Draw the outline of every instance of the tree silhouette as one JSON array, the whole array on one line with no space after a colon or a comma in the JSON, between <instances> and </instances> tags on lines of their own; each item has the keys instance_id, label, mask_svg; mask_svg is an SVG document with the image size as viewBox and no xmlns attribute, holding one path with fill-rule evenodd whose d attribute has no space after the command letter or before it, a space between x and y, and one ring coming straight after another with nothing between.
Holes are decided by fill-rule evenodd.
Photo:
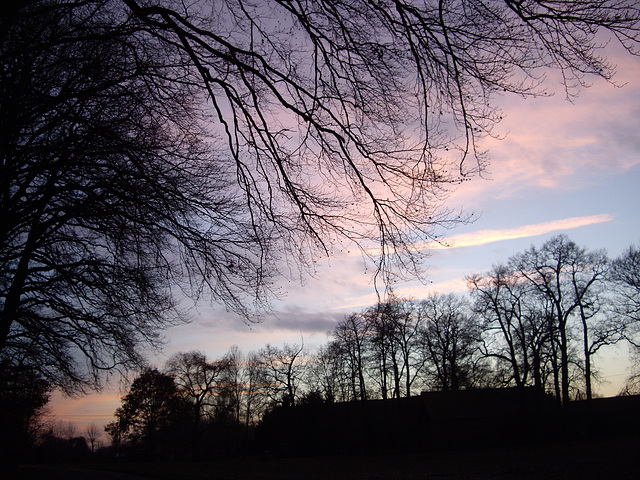
<instances>
[{"instance_id":1,"label":"tree silhouette","mask_svg":"<svg viewBox=\"0 0 640 480\"><path fill-rule=\"evenodd\" d=\"M267 383L265 386L271 399L276 405L291 406L295 406L298 396L298 389L303 379L306 368L306 364L303 355L304 343L299 344L291 344L285 343L281 348L267 344L260 352L264 377Z\"/></svg>"},{"instance_id":2,"label":"tree silhouette","mask_svg":"<svg viewBox=\"0 0 640 480\"><path fill-rule=\"evenodd\" d=\"M87 428L85 432L88 441L90 445L92 455L95 452L95 447L99 445L99 440L101 435L101 431L99 427L95 423L91 423Z\"/></svg>"},{"instance_id":3,"label":"tree silhouette","mask_svg":"<svg viewBox=\"0 0 640 480\"><path fill-rule=\"evenodd\" d=\"M335 343L335 348L341 360L340 365L345 369L344 374L349 380L349 399L354 399L366 400L369 396L367 384L365 377L369 353L369 338L371 334L371 330L370 325L365 316L361 314L353 313L348 315L341 321L337 324L332 333Z\"/></svg>"},{"instance_id":4,"label":"tree silhouette","mask_svg":"<svg viewBox=\"0 0 640 480\"><path fill-rule=\"evenodd\" d=\"M436 390L459 390L477 386L484 372L477 358L480 340L481 327L476 318L470 315L465 299L449 294L447 295L433 295L422 301L420 307L423 311L424 318L421 337L423 353L426 358L426 372L430 382Z\"/></svg>"},{"instance_id":5,"label":"tree silhouette","mask_svg":"<svg viewBox=\"0 0 640 480\"><path fill-rule=\"evenodd\" d=\"M504 264L499 264L486 273L469 275L467 279L473 301L474 313L484 319L482 352L485 357L495 360L496 364L495 380L498 385L514 385L521 388L532 382L537 391L544 391L545 387L546 371L545 367L553 338L550 333L549 316L545 310L545 303L541 304L536 296L531 294L531 287L522 282L511 266Z\"/></svg>"},{"instance_id":6,"label":"tree silhouette","mask_svg":"<svg viewBox=\"0 0 640 480\"><path fill-rule=\"evenodd\" d=\"M215 395L220 388L220 384L226 365L225 361L210 362L204 353L197 351L190 352L181 352L174 355L169 359L166 365L166 373L172 377L175 383L177 392L189 405L192 412L191 417L192 430L191 439L191 449L195 459L199 457L199 444L201 421L207 414L207 410L216 407Z\"/></svg>"},{"instance_id":7,"label":"tree silhouette","mask_svg":"<svg viewBox=\"0 0 640 480\"><path fill-rule=\"evenodd\" d=\"M105 429L114 439L120 439L127 438L134 443L141 443L150 455L155 455L159 449L162 449L165 443L157 439L161 432L176 424L184 421L187 405L182 399L173 378L154 369L148 369L134 380L129 391L122 399L122 406L117 409L115 413L116 420L108 425ZM174 438L174 442L178 442L180 438Z\"/></svg>"},{"instance_id":8,"label":"tree silhouette","mask_svg":"<svg viewBox=\"0 0 640 480\"><path fill-rule=\"evenodd\" d=\"M612 262L610 274L610 280L614 283L617 295L615 313L624 319L628 330L628 339L636 348L640 348L640 313L640 248L632 244L623 254Z\"/></svg>"},{"instance_id":9,"label":"tree silhouette","mask_svg":"<svg viewBox=\"0 0 640 480\"><path fill-rule=\"evenodd\" d=\"M65 3L31 2L8 8L2 30L3 91L2 116L2 228L0 250L1 279L0 350L3 359L23 359L53 383L68 390L97 383L100 371L140 364L139 344L158 345L157 329L181 319L169 289L175 287L196 295L205 280L220 301L239 305L238 290L254 292L266 274L259 260L263 239L257 239L251 223L224 175L229 164L210 149L197 107L200 98L189 84L171 79L186 68L175 57L161 52L161 45L145 34L140 24L121 18L122 8L111 2Z\"/></svg>"},{"instance_id":10,"label":"tree silhouette","mask_svg":"<svg viewBox=\"0 0 640 480\"><path fill-rule=\"evenodd\" d=\"M431 2L358 0L290 2L285 0L208 2L90 0L82 2L14 2L3 6L0 28L1 93L0 126L0 353L3 359L23 358L51 382L68 390L97 383L100 371L140 364L140 343L158 344L157 329L180 319L173 291L196 298L205 295L248 318L264 307L275 278L308 272L320 254L330 255L334 248L353 244L373 262L376 285L389 285L401 275L420 275L424 242L440 238L442 228L465 220L440 207L450 189L484 168L485 160L477 143L501 117L491 102L495 93L544 94L544 73L549 69L559 69L569 96L592 75L611 80L613 70L599 54L597 35L609 33L630 50L637 46L639 11L636 2L489 2L469 0Z\"/></svg>"},{"instance_id":11,"label":"tree silhouette","mask_svg":"<svg viewBox=\"0 0 640 480\"><path fill-rule=\"evenodd\" d=\"M640 248L636 245L631 245L617 258L612 262L609 278L614 288L614 303L613 314L616 318L618 325L622 325L625 337L632 347L632 358L634 362L634 369L625 387L625 393L640 393Z\"/></svg>"},{"instance_id":12,"label":"tree silhouette","mask_svg":"<svg viewBox=\"0 0 640 480\"><path fill-rule=\"evenodd\" d=\"M510 265L517 277L516 281L528 287L527 296L538 305L538 309L548 321L556 396L565 404L570 400L570 391L575 375L571 370L571 364L579 364L578 360L572 357L572 343L579 331L583 356L584 376L587 400L592 398L592 380L594 376L592 361L593 355L604 346L617 343L623 336L624 324L611 317L607 318L603 308L610 300L605 289L609 265L608 259L604 251L589 251L578 246L565 235L557 235L546 242L539 248L532 246L526 251L511 258Z\"/></svg>"},{"instance_id":13,"label":"tree silhouette","mask_svg":"<svg viewBox=\"0 0 640 480\"><path fill-rule=\"evenodd\" d=\"M0 431L0 447L3 453L3 458L12 461L20 459L35 442L37 438L36 433L39 421L49 400L51 385L39 375L37 371L28 367L14 366L4 362L0 362L0 423L2 427Z\"/></svg>"}]
</instances>

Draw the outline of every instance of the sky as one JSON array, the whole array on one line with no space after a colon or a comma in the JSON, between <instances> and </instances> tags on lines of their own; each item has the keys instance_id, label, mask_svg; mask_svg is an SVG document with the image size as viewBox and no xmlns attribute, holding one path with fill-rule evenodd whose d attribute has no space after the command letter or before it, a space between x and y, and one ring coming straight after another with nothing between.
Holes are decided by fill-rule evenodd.
<instances>
[{"instance_id":1,"label":"sky","mask_svg":"<svg viewBox=\"0 0 640 480\"><path fill-rule=\"evenodd\" d=\"M616 86L598 79L571 102L566 100L561 85L548 84L556 95L538 98L502 97L500 101L505 117L496 130L501 139L485 139L481 146L489 151L490 164L486 180L477 178L460 186L448 199L446 207L476 213L476 221L448 231L449 248L429 248L427 284L407 282L396 286L397 296L420 299L432 293L467 292L464 276L484 271L533 245L540 246L552 236L563 233L580 246L590 249L606 249L611 257L619 256L630 244L640 243L640 60L615 49L608 52L609 60L617 65ZM151 364L161 366L172 353L199 349L213 359L221 357L235 344L245 353L265 346L302 342L310 351L328 340L327 332L348 313L361 310L376 302L376 294L362 259L354 254L344 253L320 265L315 278L307 278L303 284L284 281L282 285L287 297L274 303L275 314L264 319L263 323L248 325L219 307L201 304L190 310L191 322L165 331L167 343L162 352L149 354ZM102 392L71 399L55 393L50 406L51 414L60 421L75 423L81 433L90 422L102 425L110 421L123 393L120 382L112 380ZM625 347L607 348L596 360L596 366L601 369L604 382L595 388L596 393L606 396L618 393L628 373L629 363Z\"/></svg>"}]
</instances>

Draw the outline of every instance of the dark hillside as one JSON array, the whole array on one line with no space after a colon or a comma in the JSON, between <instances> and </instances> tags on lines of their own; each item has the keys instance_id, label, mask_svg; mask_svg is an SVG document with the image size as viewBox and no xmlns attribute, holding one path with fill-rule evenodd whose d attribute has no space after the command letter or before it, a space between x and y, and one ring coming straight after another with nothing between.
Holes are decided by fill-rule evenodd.
<instances>
[{"instance_id":1,"label":"dark hillside","mask_svg":"<svg viewBox=\"0 0 640 480\"><path fill-rule=\"evenodd\" d=\"M410 398L329 404L308 405L290 408L279 408L267 415L259 432L260 443L265 450L283 455L360 454L398 453L484 448L491 446L513 446L577 440L593 436L613 435L617 436L638 435L640 423L640 397L622 397L574 402L564 409L551 397L538 394L532 389L515 389L484 389L449 392L428 392Z\"/></svg>"}]
</instances>

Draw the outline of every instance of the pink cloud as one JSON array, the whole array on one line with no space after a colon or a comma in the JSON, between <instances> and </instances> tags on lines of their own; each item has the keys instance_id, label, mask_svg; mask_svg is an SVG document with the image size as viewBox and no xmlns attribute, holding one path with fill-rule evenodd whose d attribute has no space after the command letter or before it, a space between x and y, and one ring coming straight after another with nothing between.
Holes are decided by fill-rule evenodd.
<instances>
[{"instance_id":1,"label":"pink cloud","mask_svg":"<svg viewBox=\"0 0 640 480\"><path fill-rule=\"evenodd\" d=\"M531 99L508 96L496 99L505 113L505 118L495 129L496 138L484 138L480 147L488 151L490 162L486 176L492 181L477 179L464 183L449 199L453 202L472 206L487 196L506 199L535 188L570 190L586 188L599 181L602 177L626 172L640 164L640 135L637 126L640 121L640 59L631 56L617 57L615 51L611 58L614 63L619 60L615 86L597 78L591 87L581 90L579 96L572 102L565 100L563 89L558 89L553 96Z\"/></svg>"}]
</instances>

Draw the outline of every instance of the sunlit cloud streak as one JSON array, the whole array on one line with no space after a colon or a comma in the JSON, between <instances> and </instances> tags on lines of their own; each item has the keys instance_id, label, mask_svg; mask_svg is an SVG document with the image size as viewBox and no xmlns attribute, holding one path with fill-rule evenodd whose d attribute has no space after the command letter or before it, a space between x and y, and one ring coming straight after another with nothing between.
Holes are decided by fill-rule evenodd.
<instances>
[{"instance_id":1,"label":"sunlit cloud streak","mask_svg":"<svg viewBox=\"0 0 640 480\"><path fill-rule=\"evenodd\" d=\"M484 230L451 236L443 243L432 242L413 247L420 250L433 249L453 249L458 248L480 246L495 242L533 237L556 231L562 231L612 221L614 217L608 214L600 214L598 215L575 217L506 229ZM402 298L420 298L429 293L449 293L465 291L467 287L463 279L457 278L424 286L408 286L397 289L395 293ZM374 293L360 297L354 298L348 303L334 307L330 310L343 310L365 308L376 303L378 299Z\"/></svg>"},{"instance_id":2,"label":"sunlit cloud streak","mask_svg":"<svg viewBox=\"0 0 640 480\"><path fill-rule=\"evenodd\" d=\"M433 242L424 245L420 248L436 249L469 247L484 245L490 243L507 240L538 236L555 231L572 229L590 225L608 222L613 220L613 216L608 214L601 214L599 215L576 217L523 226L511 229L485 230L451 236L446 242L441 243Z\"/></svg>"},{"instance_id":3,"label":"sunlit cloud streak","mask_svg":"<svg viewBox=\"0 0 640 480\"><path fill-rule=\"evenodd\" d=\"M612 221L614 217L608 214L576 217L529 225L508 229L486 230L481 230L469 233L454 235L440 242L431 242L414 245L410 248L417 251L426 250L447 249L478 246L496 242L538 236L554 231L566 230ZM377 252L379 255L379 250L372 250L367 251L373 255Z\"/></svg>"}]
</instances>

